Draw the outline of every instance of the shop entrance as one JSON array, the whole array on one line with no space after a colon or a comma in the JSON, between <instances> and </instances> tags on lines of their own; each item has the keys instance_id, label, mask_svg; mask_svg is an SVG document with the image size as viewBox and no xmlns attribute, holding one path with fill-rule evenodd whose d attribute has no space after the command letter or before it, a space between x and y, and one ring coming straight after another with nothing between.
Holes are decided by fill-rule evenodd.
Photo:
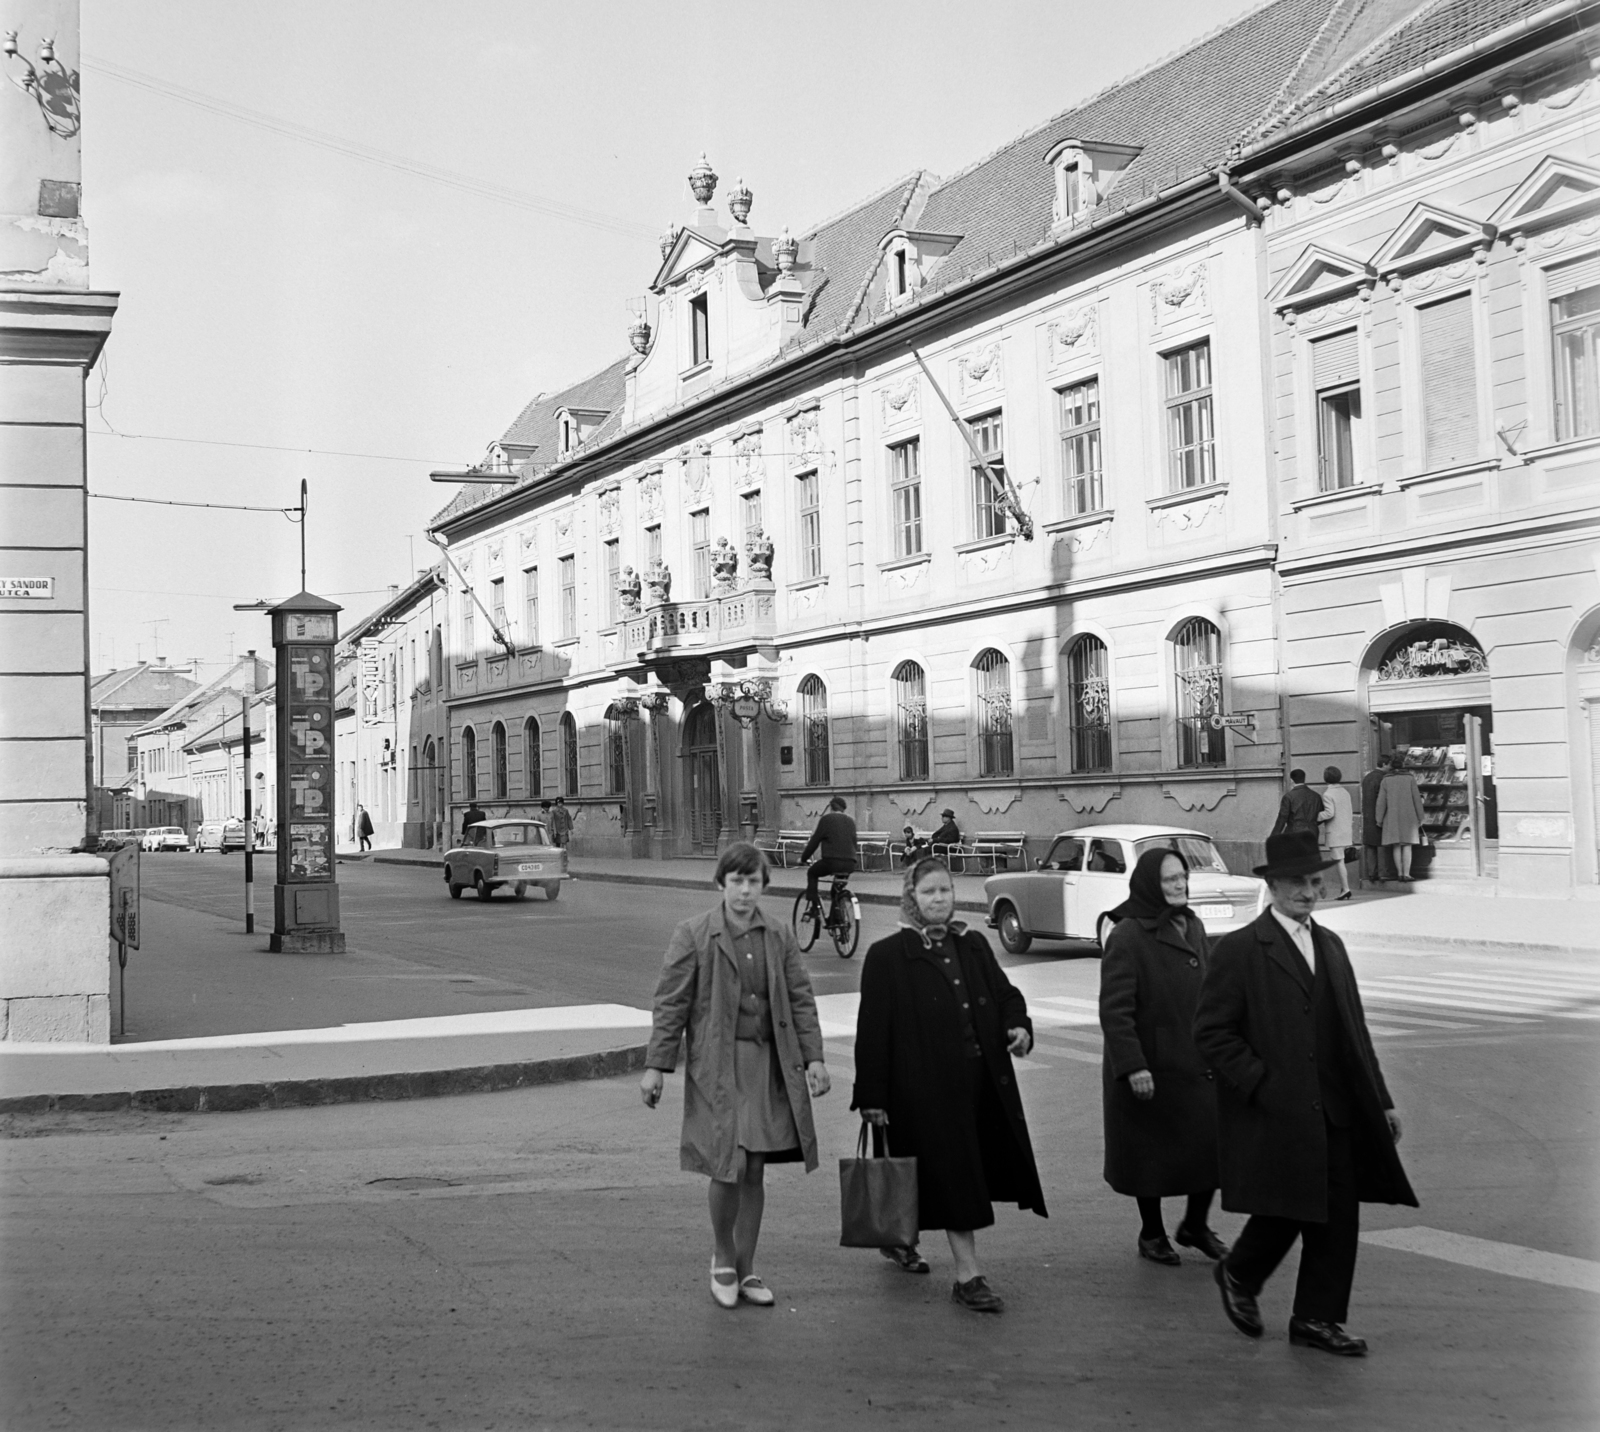
<instances>
[{"instance_id":1,"label":"shop entrance","mask_svg":"<svg viewBox=\"0 0 1600 1432\"><path fill-rule=\"evenodd\" d=\"M1471 634L1450 624L1436 623L1410 630L1389 646L1368 688L1369 706L1377 736L1376 758L1399 756L1404 769L1416 780L1423 804L1422 845L1413 852L1413 876L1420 878L1450 879L1493 878L1498 874L1498 825L1494 773L1493 720L1486 658Z\"/></svg>"},{"instance_id":2,"label":"shop entrance","mask_svg":"<svg viewBox=\"0 0 1600 1432\"><path fill-rule=\"evenodd\" d=\"M691 844L696 854L716 854L722 823L722 799L716 731L716 710L710 702L703 701L690 708L685 721L682 748L688 831Z\"/></svg>"}]
</instances>

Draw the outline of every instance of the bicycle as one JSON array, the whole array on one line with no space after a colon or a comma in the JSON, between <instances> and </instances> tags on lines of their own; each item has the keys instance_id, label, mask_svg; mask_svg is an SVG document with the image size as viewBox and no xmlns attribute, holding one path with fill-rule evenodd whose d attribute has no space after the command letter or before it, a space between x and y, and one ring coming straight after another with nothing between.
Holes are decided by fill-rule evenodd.
<instances>
[{"instance_id":1,"label":"bicycle","mask_svg":"<svg viewBox=\"0 0 1600 1432\"><path fill-rule=\"evenodd\" d=\"M860 935L860 907L856 896L848 887L849 871L831 876L828 911L825 917L820 896L813 898L807 890L798 894L794 903L792 924L800 949L807 952L814 946L823 929L827 929L841 958L850 958L856 951Z\"/></svg>"}]
</instances>

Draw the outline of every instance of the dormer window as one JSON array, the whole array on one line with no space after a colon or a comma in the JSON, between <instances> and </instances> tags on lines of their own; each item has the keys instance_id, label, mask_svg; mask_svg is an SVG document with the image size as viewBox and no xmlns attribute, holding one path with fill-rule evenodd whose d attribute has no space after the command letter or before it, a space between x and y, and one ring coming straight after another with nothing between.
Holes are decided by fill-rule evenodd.
<instances>
[{"instance_id":1,"label":"dormer window","mask_svg":"<svg viewBox=\"0 0 1600 1432\"><path fill-rule=\"evenodd\" d=\"M907 301L928 282L934 266L959 243L962 235L896 229L890 231L880 242L879 248L884 254L884 295L887 306L894 306Z\"/></svg>"},{"instance_id":2,"label":"dormer window","mask_svg":"<svg viewBox=\"0 0 1600 1432\"><path fill-rule=\"evenodd\" d=\"M696 367L709 362L711 358L708 295L702 294L690 300L689 309L689 318L691 333L691 366Z\"/></svg>"},{"instance_id":3,"label":"dormer window","mask_svg":"<svg viewBox=\"0 0 1600 1432\"><path fill-rule=\"evenodd\" d=\"M557 460L563 459L574 453L592 436L608 415L606 410L569 407L562 406L555 414L556 426Z\"/></svg>"},{"instance_id":4,"label":"dormer window","mask_svg":"<svg viewBox=\"0 0 1600 1432\"><path fill-rule=\"evenodd\" d=\"M570 454L576 444L576 426L570 415L563 415L560 421L559 440L559 450L562 456Z\"/></svg>"},{"instance_id":5,"label":"dormer window","mask_svg":"<svg viewBox=\"0 0 1600 1432\"><path fill-rule=\"evenodd\" d=\"M1055 176L1054 223L1060 225L1076 223L1085 217L1108 196L1122 173L1140 153L1139 147L1064 140L1055 145L1046 156Z\"/></svg>"},{"instance_id":6,"label":"dormer window","mask_svg":"<svg viewBox=\"0 0 1600 1432\"><path fill-rule=\"evenodd\" d=\"M895 250L892 261L893 297L903 297L908 291L908 275L907 254L903 247Z\"/></svg>"}]
</instances>

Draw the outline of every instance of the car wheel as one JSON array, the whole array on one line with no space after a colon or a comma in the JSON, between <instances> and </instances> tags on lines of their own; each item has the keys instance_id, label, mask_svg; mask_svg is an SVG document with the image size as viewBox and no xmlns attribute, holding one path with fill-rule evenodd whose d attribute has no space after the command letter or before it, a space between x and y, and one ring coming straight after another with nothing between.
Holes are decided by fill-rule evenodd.
<instances>
[{"instance_id":1,"label":"car wheel","mask_svg":"<svg viewBox=\"0 0 1600 1432\"><path fill-rule=\"evenodd\" d=\"M481 901L488 901L492 895L492 889L486 881L481 870L475 870L473 883L477 898Z\"/></svg>"},{"instance_id":2,"label":"car wheel","mask_svg":"<svg viewBox=\"0 0 1600 1432\"><path fill-rule=\"evenodd\" d=\"M554 901L559 897L561 889L561 882L546 882L543 887L545 896L548 901Z\"/></svg>"},{"instance_id":3,"label":"car wheel","mask_svg":"<svg viewBox=\"0 0 1600 1432\"><path fill-rule=\"evenodd\" d=\"M464 886L453 881L451 868L447 866L444 875L450 898L460 900Z\"/></svg>"},{"instance_id":4,"label":"car wheel","mask_svg":"<svg viewBox=\"0 0 1600 1432\"><path fill-rule=\"evenodd\" d=\"M1097 922L1096 931L1096 939L1103 954L1111 933L1117 923L1107 914L1102 914Z\"/></svg>"},{"instance_id":5,"label":"car wheel","mask_svg":"<svg viewBox=\"0 0 1600 1432\"><path fill-rule=\"evenodd\" d=\"M527 882L519 881L513 883L513 896L517 899L522 899L526 893L527 887Z\"/></svg>"},{"instance_id":6,"label":"car wheel","mask_svg":"<svg viewBox=\"0 0 1600 1432\"><path fill-rule=\"evenodd\" d=\"M1024 954L1030 947L1033 939L1023 928L1017 911L1010 903L1000 905L996 912L996 920L1000 942L1006 951L1013 954Z\"/></svg>"}]
</instances>

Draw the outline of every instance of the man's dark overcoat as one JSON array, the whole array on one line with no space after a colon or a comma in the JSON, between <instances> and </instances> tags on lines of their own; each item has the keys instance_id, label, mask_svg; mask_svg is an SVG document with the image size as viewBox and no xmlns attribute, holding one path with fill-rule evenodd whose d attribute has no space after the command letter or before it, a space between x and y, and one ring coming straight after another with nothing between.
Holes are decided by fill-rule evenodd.
<instances>
[{"instance_id":1,"label":"man's dark overcoat","mask_svg":"<svg viewBox=\"0 0 1600 1432\"><path fill-rule=\"evenodd\" d=\"M1104 1178L1116 1192L1137 1197L1165 1197L1213 1190L1219 1185L1215 1081L1194 1046L1193 1024L1207 958L1207 938L1198 917L1186 917L1188 940L1172 920L1131 916L1118 921L1107 943L1100 971L1100 1021L1104 1037L1102 1071L1105 1136ZM1155 1094L1150 1100L1136 1099L1126 1076L1147 1069L1155 1080Z\"/></svg>"},{"instance_id":2,"label":"man's dark overcoat","mask_svg":"<svg viewBox=\"0 0 1600 1432\"><path fill-rule=\"evenodd\" d=\"M1046 1210L1006 1037L1007 1028L1032 1028L1023 995L1006 978L983 935L969 930L952 935L972 1022L994 1098L976 1106L955 993L918 933L904 929L872 945L864 961L855 1049L856 1075L852 1108L887 1110L889 1151L896 1157L914 1156L918 1159L919 1227L971 1230L993 1223L992 1202L1012 1202L1045 1216ZM997 1114L979 1126L983 1103Z\"/></svg>"},{"instance_id":3,"label":"man's dark overcoat","mask_svg":"<svg viewBox=\"0 0 1600 1432\"><path fill-rule=\"evenodd\" d=\"M1275 1216L1306 1222L1327 1222L1328 1171L1326 1125L1321 1106L1313 1033L1313 978L1293 944L1269 908L1250 925L1220 938L1213 947L1196 1014L1193 1038L1200 1054L1217 1074L1222 1206L1230 1211ZM1392 1105L1367 1028L1363 1008L1345 947L1336 933L1314 924L1315 951L1345 1035L1347 1078L1356 1108L1351 1130L1359 1201L1418 1206L1384 1116Z\"/></svg>"}]
</instances>

